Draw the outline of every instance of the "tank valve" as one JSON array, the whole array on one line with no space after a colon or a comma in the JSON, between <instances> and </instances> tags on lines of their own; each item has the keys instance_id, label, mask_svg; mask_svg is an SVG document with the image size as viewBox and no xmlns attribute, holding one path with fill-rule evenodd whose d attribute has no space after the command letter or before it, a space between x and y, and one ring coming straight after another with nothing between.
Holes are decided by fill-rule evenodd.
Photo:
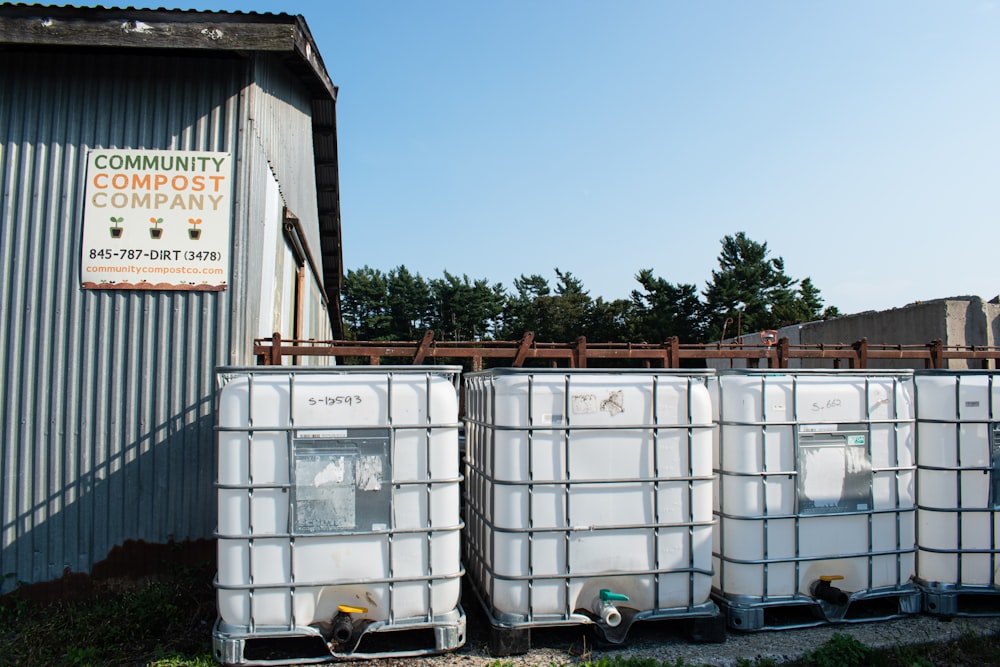
<instances>
[{"instance_id":1,"label":"tank valve","mask_svg":"<svg viewBox=\"0 0 1000 667\"><path fill-rule=\"evenodd\" d=\"M622 594L614 593L607 589L601 589L598 601L594 611L605 625L612 628L616 627L622 623L622 617L614 602L625 601L629 601L629 597Z\"/></svg>"},{"instance_id":2,"label":"tank valve","mask_svg":"<svg viewBox=\"0 0 1000 667\"><path fill-rule=\"evenodd\" d=\"M341 645L346 645L351 639L354 633L354 624L350 614L355 613L367 613L368 608L357 607L346 605L338 605L338 615L333 619L332 628L332 637L334 641Z\"/></svg>"},{"instance_id":3,"label":"tank valve","mask_svg":"<svg viewBox=\"0 0 1000 667\"><path fill-rule=\"evenodd\" d=\"M838 575L826 575L820 577L818 581L814 582L812 589L813 596L819 599L838 606L844 606L848 604L849 600L847 593L840 589L831 585L831 582L841 580L845 577Z\"/></svg>"}]
</instances>

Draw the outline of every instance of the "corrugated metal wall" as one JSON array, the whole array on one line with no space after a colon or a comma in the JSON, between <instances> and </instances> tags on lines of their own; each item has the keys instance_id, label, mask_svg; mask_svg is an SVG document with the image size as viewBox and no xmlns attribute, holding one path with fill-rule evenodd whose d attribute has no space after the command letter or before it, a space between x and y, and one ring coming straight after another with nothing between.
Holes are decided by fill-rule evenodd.
<instances>
[{"instance_id":1,"label":"corrugated metal wall","mask_svg":"<svg viewBox=\"0 0 1000 667\"><path fill-rule=\"evenodd\" d=\"M257 58L254 78L258 93L251 102L251 114L256 128L255 139L261 143L261 148L269 158L287 207L299 218L315 260L321 262L317 196L311 113L311 96L301 82L289 78L281 63L275 58L262 55Z\"/></svg>"},{"instance_id":2,"label":"corrugated metal wall","mask_svg":"<svg viewBox=\"0 0 1000 667\"><path fill-rule=\"evenodd\" d=\"M243 160L246 177L243 197L247 210L246 256L250 258L255 269L246 274L246 291L250 294L263 294L260 266L265 265L264 256L284 251L291 262L291 255L279 233L278 248L265 248L265 222L271 214L267 205L267 192L270 184L269 169L277 181L283 203L299 219L314 260L319 264L322 260L319 238L319 219L316 203L316 179L312 143L312 121L309 91L299 82L289 77L279 58L265 54L255 56L252 67L255 84L246 91L245 100L248 116L245 128ZM319 282L322 278L322 264L319 277L308 275L304 304L308 311L303 320L314 325L310 333L312 337L326 341L332 336L329 316L319 296ZM246 306L248 332L252 335L259 333L260 322L270 320L274 305L251 300ZM289 272L282 284L276 285L289 309L294 298L294 280ZM291 330L280 332L291 338ZM235 357L231 363L243 363Z\"/></svg>"},{"instance_id":3,"label":"corrugated metal wall","mask_svg":"<svg viewBox=\"0 0 1000 667\"><path fill-rule=\"evenodd\" d=\"M263 149L271 158L271 163L287 207L299 219L312 255L321 275L315 276L308 272L306 303L321 303L320 291L322 287L322 249L320 245L313 132L311 96L300 81L293 80L285 74L283 66L274 57L260 56L257 62L255 81L259 87L260 95L254 100L255 118L263 119L258 126ZM324 308L305 307L303 336L323 340L332 338L329 317ZM327 359L317 358L303 363L329 363ZM274 140L282 136L280 144ZM274 126L280 120L282 127Z\"/></svg>"},{"instance_id":4,"label":"corrugated metal wall","mask_svg":"<svg viewBox=\"0 0 1000 667\"><path fill-rule=\"evenodd\" d=\"M263 205L263 188L255 188L269 157L261 140L247 141L248 108L240 101L255 94L247 82L252 60L155 56L8 53L0 70L0 171L2 186L0 230L0 519L0 592L10 591L19 582L38 582L60 577L65 569L87 571L126 539L159 542L211 537L215 523L213 405L215 365L249 363L255 286L249 283L261 248L251 224ZM87 149L95 147L224 151L235 155L234 228L230 290L220 292L89 291L80 289L81 226ZM312 140L286 132L267 147L282 154L275 164L304 162ZM274 130L302 125L296 109L290 118L279 103L269 105Z\"/></svg>"},{"instance_id":5,"label":"corrugated metal wall","mask_svg":"<svg viewBox=\"0 0 1000 667\"><path fill-rule=\"evenodd\" d=\"M266 169L270 169L277 180L284 205L299 219L312 255L321 273L317 278L308 273L307 300L318 301L322 271L314 161L310 93L299 81L291 79L278 57L262 54L255 58L253 69L255 86L248 90L246 102L250 119L247 125L246 160L255 165L251 172L246 201L255 213L249 217L248 257L259 258L265 253L274 253L276 248L263 248L267 182ZM332 334L327 313L313 310L305 323L308 336L318 339L330 339ZM249 294L260 294L260 271L247 276ZM268 306L257 301L247 305L255 322L259 322L259 310ZM279 287L289 302L293 297L294 285L287 282ZM278 245L284 247L284 241L279 236Z\"/></svg>"}]
</instances>

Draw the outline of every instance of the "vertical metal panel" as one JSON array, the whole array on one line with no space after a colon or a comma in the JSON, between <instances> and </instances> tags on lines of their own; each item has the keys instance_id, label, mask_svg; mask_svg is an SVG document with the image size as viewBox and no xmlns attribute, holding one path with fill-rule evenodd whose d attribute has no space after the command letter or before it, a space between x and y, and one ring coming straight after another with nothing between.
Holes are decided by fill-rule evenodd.
<instances>
[{"instance_id":1,"label":"vertical metal panel","mask_svg":"<svg viewBox=\"0 0 1000 667\"><path fill-rule=\"evenodd\" d=\"M60 577L65 569L87 571L124 540L168 541L210 537L214 526L212 403L215 365L248 360L245 283L236 281L246 275L245 221L251 211L239 197L246 185L240 165L235 180L233 273L228 292L85 291L80 288L80 257L86 152L97 147L227 151L239 157L241 98L246 86L246 62L238 59L66 53L5 53L0 68L0 334L0 574L4 593L19 581L34 582Z\"/></svg>"},{"instance_id":2,"label":"vertical metal panel","mask_svg":"<svg viewBox=\"0 0 1000 667\"><path fill-rule=\"evenodd\" d=\"M309 245L317 263L321 262L319 242L316 184L311 112L311 95L301 82L289 76L288 70L276 57L263 54L255 59L254 78L258 92L251 103L251 111L263 149L268 156L288 207L301 222Z\"/></svg>"},{"instance_id":3,"label":"vertical metal panel","mask_svg":"<svg viewBox=\"0 0 1000 667\"><path fill-rule=\"evenodd\" d=\"M289 210L300 220L310 251L320 273L318 279L310 275L310 292L319 290L324 268L319 232L311 95L301 82L289 76L287 68L274 56L263 54L256 58L254 67L255 95L249 105L256 128L255 139L259 140L262 151L269 157L269 164L281 186L281 193ZM328 316L320 314L315 338L329 338L331 334Z\"/></svg>"}]
</instances>

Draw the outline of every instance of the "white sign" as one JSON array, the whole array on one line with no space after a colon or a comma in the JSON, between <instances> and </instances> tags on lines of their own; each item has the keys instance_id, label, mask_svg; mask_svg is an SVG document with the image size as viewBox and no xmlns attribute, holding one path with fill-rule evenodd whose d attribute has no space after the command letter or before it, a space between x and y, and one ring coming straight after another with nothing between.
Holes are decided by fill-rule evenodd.
<instances>
[{"instance_id":1,"label":"white sign","mask_svg":"<svg viewBox=\"0 0 1000 667\"><path fill-rule=\"evenodd\" d=\"M204 290L215 291L226 289L229 273L229 256L231 229L232 161L230 153L153 150L94 149L89 151L81 262L81 284L86 289Z\"/></svg>"}]
</instances>

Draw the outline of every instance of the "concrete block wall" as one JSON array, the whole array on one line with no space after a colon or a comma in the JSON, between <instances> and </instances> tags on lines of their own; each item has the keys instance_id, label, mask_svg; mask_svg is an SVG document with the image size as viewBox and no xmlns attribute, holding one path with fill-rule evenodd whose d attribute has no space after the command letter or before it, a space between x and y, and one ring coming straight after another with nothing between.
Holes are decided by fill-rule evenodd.
<instances>
[{"instance_id":1,"label":"concrete block wall","mask_svg":"<svg viewBox=\"0 0 1000 667\"><path fill-rule=\"evenodd\" d=\"M995 298L989 302L983 304L987 327L988 344L993 346L1000 345L1000 306L999 299Z\"/></svg>"},{"instance_id":2,"label":"concrete block wall","mask_svg":"<svg viewBox=\"0 0 1000 667\"><path fill-rule=\"evenodd\" d=\"M1000 333L1000 305L987 303L977 296L960 296L911 304L904 307L885 311L860 313L830 320L802 325L801 342L807 344L845 342L854 342L866 337L870 343L924 344L939 339L946 345L994 345ZM898 361L881 360L871 362L869 368L923 368L922 362L904 360ZM955 360L949 366L954 369L983 368L982 362ZM832 364L822 364L828 368Z\"/></svg>"},{"instance_id":3,"label":"concrete block wall","mask_svg":"<svg viewBox=\"0 0 1000 667\"><path fill-rule=\"evenodd\" d=\"M909 345L923 345L935 340L942 340L945 345L1000 345L1000 298L986 302L978 296L961 296L914 303L903 307L882 311L869 311L828 320L789 326L779 330L779 338L788 338L791 345L804 344L850 344L866 338L870 344L883 343ZM923 362L912 360L878 360L870 362L869 369L924 368ZM833 368L833 360L791 360L789 368ZM709 367L718 369L747 367L747 362L740 360L708 360ZM977 361L952 360L951 369L984 368L983 362ZM757 335L751 334L742 338L757 345Z\"/></svg>"}]
</instances>

